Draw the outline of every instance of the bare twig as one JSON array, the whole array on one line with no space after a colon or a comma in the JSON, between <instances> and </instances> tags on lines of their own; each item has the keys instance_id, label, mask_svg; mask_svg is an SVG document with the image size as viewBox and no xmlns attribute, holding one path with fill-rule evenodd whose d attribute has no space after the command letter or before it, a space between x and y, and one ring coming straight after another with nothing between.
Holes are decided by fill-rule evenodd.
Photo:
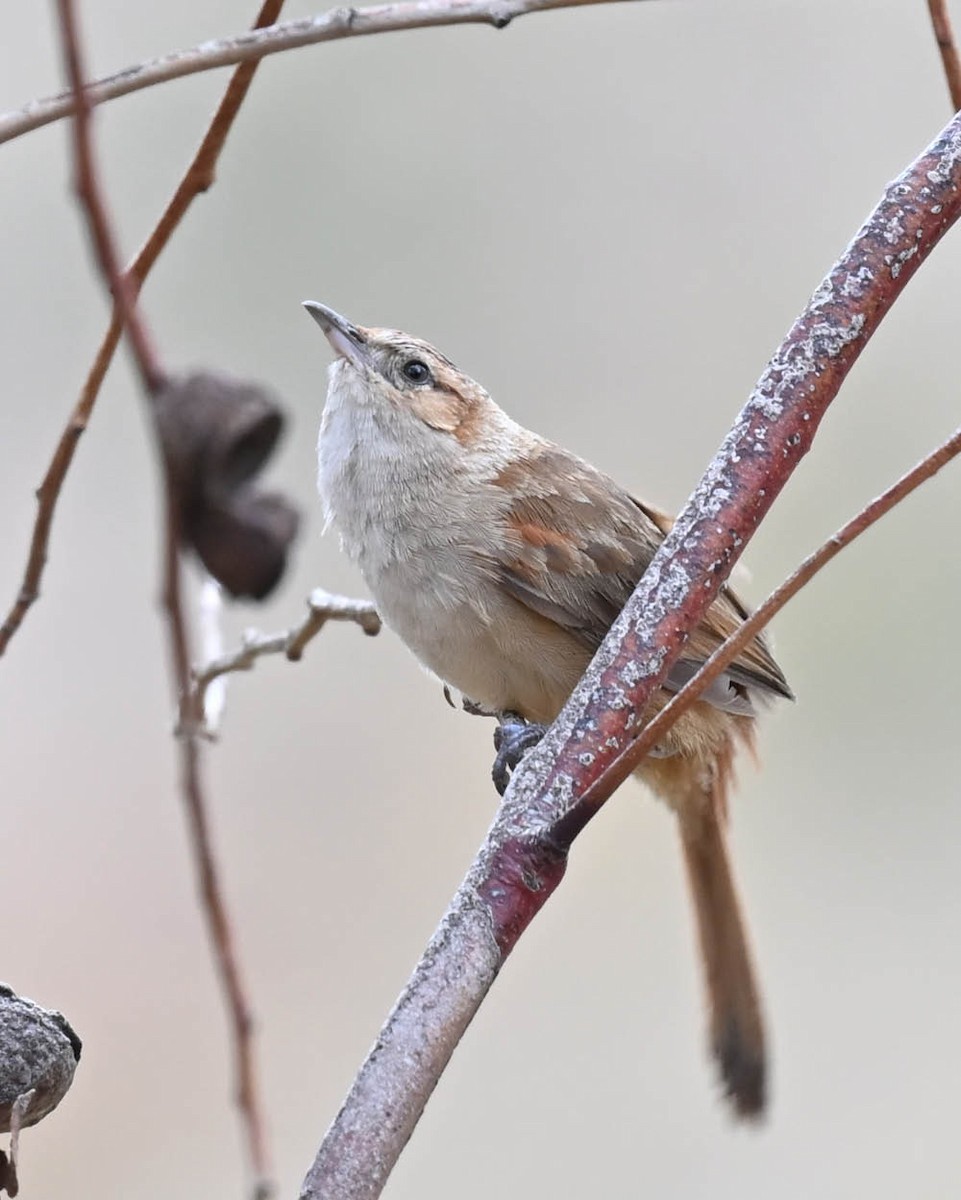
<instances>
[{"instance_id":1,"label":"bare twig","mask_svg":"<svg viewBox=\"0 0 961 1200\"><path fill-rule=\"evenodd\" d=\"M516 772L489 834L331 1126L303 1185L301 1200L371 1200L379 1195L449 1058L514 944L563 877L570 841L585 821L565 826L583 796L630 743L648 705L762 518L810 445L818 424L854 361L922 261L961 213L961 114L897 181L890 185L877 208L815 294L767 368L738 419L557 721Z\"/></svg>"},{"instance_id":2,"label":"bare twig","mask_svg":"<svg viewBox=\"0 0 961 1200\"><path fill-rule=\"evenodd\" d=\"M234 1049L235 1097L241 1117L249 1160L253 1173L252 1200L266 1200L274 1193L271 1160L253 1047L254 1023L236 950L236 941L224 900L214 854L200 772L200 751L197 739L189 738L181 742L181 779L203 903L217 959L218 970L226 995Z\"/></svg>"},{"instance_id":3,"label":"bare twig","mask_svg":"<svg viewBox=\"0 0 961 1200\"><path fill-rule=\"evenodd\" d=\"M927 0L934 33L941 54L944 71L952 105L955 111L961 110L961 59L953 32L948 11L947 0Z\"/></svg>"},{"instance_id":4,"label":"bare twig","mask_svg":"<svg viewBox=\"0 0 961 1200\"><path fill-rule=\"evenodd\" d=\"M207 736L215 735L217 720L209 710L209 690L212 684L229 673L252 669L257 659L266 655L283 653L289 661L299 661L307 645L321 630L329 620L348 621L358 624L365 634L372 636L380 632L381 621L372 602L332 594L318 588L312 591L307 601L308 613L299 624L287 630L272 634L262 634L254 630L245 631L240 646L233 651L216 657L191 672L193 683L181 716L181 732L188 714L200 714L202 722L199 732Z\"/></svg>"},{"instance_id":5,"label":"bare twig","mask_svg":"<svg viewBox=\"0 0 961 1200\"><path fill-rule=\"evenodd\" d=\"M277 53L341 38L430 27L466 24L486 24L501 29L517 18L534 12L614 2L618 0L407 0L358 8L338 7L320 15L208 42L130 67L87 86L89 100L94 105L190 74L262 58ZM19 110L0 116L0 144L66 116L73 112L70 92L31 101Z\"/></svg>"},{"instance_id":6,"label":"bare twig","mask_svg":"<svg viewBox=\"0 0 961 1200\"><path fill-rule=\"evenodd\" d=\"M234 1038L238 1102L255 1179L254 1198L261 1200L271 1193L269 1156L252 1048L252 1020L214 857L200 775L198 741L189 737L181 742L182 787L202 896L221 979L226 994ZM91 107L85 97L79 39L72 0L58 0L64 54L75 101L75 147L79 196L87 216L101 272L115 300L121 324L128 329L146 392L153 396L166 377L136 311L136 284L131 274L123 274L98 180L89 131ZM166 515L163 591L177 692L180 697L189 690L189 639L181 598L182 578L176 495L169 469L165 469ZM102 347L97 359L109 362L110 353Z\"/></svg>"},{"instance_id":7,"label":"bare twig","mask_svg":"<svg viewBox=\"0 0 961 1200\"><path fill-rule=\"evenodd\" d=\"M101 272L118 306L121 326L126 329L145 389L152 395L163 382L163 374L143 321L136 308L136 294L127 275L122 271L110 229L110 222L94 165L89 131L91 107L85 88L72 0L58 0L66 72L75 101L76 118L73 123L75 187L88 223L91 238Z\"/></svg>"},{"instance_id":8,"label":"bare twig","mask_svg":"<svg viewBox=\"0 0 961 1200\"><path fill-rule=\"evenodd\" d=\"M740 653L770 622L784 606L842 551L961 452L961 433L959 429L891 486L868 504L797 567L709 658L697 672L669 701L583 794L565 818L563 837L573 839L576 827L585 825L596 802L600 803L625 781L645 756L710 685Z\"/></svg>"},{"instance_id":9,"label":"bare twig","mask_svg":"<svg viewBox=\"0 0 961 1200\"><path fill-rule=\"evenodd\" d=\"M199 739L193 735L180 738L181 789L187 816L189 835L204 913L227 1006L233 1044L236 1097L253 1177L252 1200L265 1200L273 1194L272 1169L254 1051L254 1025L247 988L242 975L233 927L229 916L213 847L207 804L202 782ZM177 513L173 491L168 482L164 537L163 602L166 613L177 697L190 695L190 650L182 597L182 571ZM190 719L195 726L200 721L195 712Z\"/></svg>"},{"instance_id":10,"label":"bare twig","mask_svg":"<svg viewBox=\"0 0 961 1200\"><path fill-rule=\"evenodd\" d=\"M0 629L0 657L38 596L46 561L52 522L58 498L80 438L87 426L103 381L119 342L122 326L119 306L115 302L111 323L103 338L80 395L67 421L37 494L38 508L23 578L17 595ZM153 231L125 272L134 294L138 291L194 199L214 184L216 165L230 129L244 99L259 63L253 60L241 64L234 72L199 146ZM265 0L253 28L270 25L283 7L284 0Z\"/></svg>"}]
</instances>

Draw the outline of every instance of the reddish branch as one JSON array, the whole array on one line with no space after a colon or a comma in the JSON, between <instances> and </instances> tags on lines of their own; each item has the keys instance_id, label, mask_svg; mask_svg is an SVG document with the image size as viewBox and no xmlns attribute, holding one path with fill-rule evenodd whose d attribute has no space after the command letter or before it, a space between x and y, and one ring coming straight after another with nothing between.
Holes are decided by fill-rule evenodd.
<instances>
[{"instance_id":1,"label":"reddish branch","mask_svg":"<svg viewBox=\"0 0 961 1200\"><path fill-rule=\"evenodd\" d=\"M914 272L961 213L961 119L959 115L899 179L890 184L877 208L815 294L767 368L727 438L554 726L517 772L487 838L422 959L362 1067L305 1180L301 1200L370 1200L379 1195L448 1059L517 939L561 880L570 843L614 788L611 775L603 789L596 783L635 736L647 706L764 515L810 445L817 426L854 361Z\"/></svg>"},{"instance_id":2,"label":"reddish branch","mask_svg":"<svg viewBox=\"0 0 961 1200\"><path fill-rule=\"evenodd\" d=\"M100 270L116 302L113 322L98 355L84 394L89 396L87 416L114 350L121 327L128 331L146 392L153 397L165 376L135 305L138 288L193 197L212 182L214 164L228 129L249 84L255 63L238 70L194 161L159 224L129 272L122 272L93 156L90 133L90 108L84 89L80 44L72 0L58 0L65 61L74 99L74 143L78 194L87 217ZM255 1181L255 1197L270 1195L270 1163L253 1055L251 1015L211 843L207 811L200 778L199 747L194 738L181 741L182 788L205 913L228 1006L234 1041L238 1101ZM166 474L166 513L163 593L178 697L190 690L190 654L187 627L183 612L180 543L172 479ZM260 19L272 20L281 3L265 3ZM62 463L66 472L76 436ZM50 508L57 497L53 489Z\"/></svg>"},{"instance_id":3,"label":"reddish branch","mask_svg":"<svg viewBox=\"0 0 961 1200\"><path fill-rule=\"evenodd\" d=\"M960 428L884 492L872 501L797 567L710 657L696 674L670 700L582 795L578 807L581 813L589 812L595 801L599 804L625 781L641 760L711 683L770 622L784 606L844 549L961 452L961 432Z\"/></svg>"},{"instance_id":4,"label":"reddish branch","mask_svg":"<svg viewBox=\"0 0 961 1200\"><path fill-rule=\"evenodd\" d=\"M75 119L72 124L75 170L75 188L87 219L91 238L100 270L111 291L118 309L121 326L126 329L145 389L152 395L163 382L163 373L144 324L137 310L135 292L127 275L122 271L119 258L112 237L104 200L94 166L90 135L91 105L84 88L78 39L72 0L58 0L66 72L75 100Z\"/></svg>"},{"instance_id":5,"label":"reddish branch","mask_svg":"<svg viewBox=\"0 0 961 1200\"><path fill-rule=\"evenodd\" d=\"M927 0L935 37L940 51L947 84L952 104L955 111L961 110L961 60L955 40L948 12L947 0Z\"/></svg>"},{"instance_id":6,"label":"reddish branch","mask_svg":"<svg viewBox=\"0 0 961 1200\"><path fill-rule=\"evenodd\" d=\"M80 395L67 421L37 494L38 508L24 575L17 596L0 628L0 656L39 595L41 579L46 565L51 525L59 495L80 438L87 426L99 392L120 340L122 325L119 305L115 302L111 323L103 338ZM257 60L242 63L234 72L199 147L154 229L125 272L129 295L134 298L195 198L209 189L214 182L216 165L230 130L259 64ZM274 24L285 0L265 0L254 24L255 29Z\"/></svg>"}]
</instances>

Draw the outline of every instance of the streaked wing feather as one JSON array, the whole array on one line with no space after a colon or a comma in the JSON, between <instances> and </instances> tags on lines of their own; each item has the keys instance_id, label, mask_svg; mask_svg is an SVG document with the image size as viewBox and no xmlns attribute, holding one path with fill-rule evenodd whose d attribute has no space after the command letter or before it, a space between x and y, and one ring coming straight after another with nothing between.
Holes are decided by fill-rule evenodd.
<instances>
[{"instance_id":1,"label":"streaked wing feather","mask_svg":"<svg viewBox=\"0 0 961 1200\"><path fill-rule=\"evenodd\" d=\"M598 646L629 597L672 523L667 515L636 500L606 476L576 456L548 443L538 443L525 458L514 461L496 481L516 498L507 513L508 547L496 564L501 583L515 599L543 617L570 631L593 651ZM751 712L751 703L742 688L790 697L790 688L762 639L755 639L704 697L714 705L736 712ZM683 658L669 676L667 686L675 691L742 621L747 612L734 593L725 587L712 606L705 621L693 632Z\"/></svg>"}]
</instances>

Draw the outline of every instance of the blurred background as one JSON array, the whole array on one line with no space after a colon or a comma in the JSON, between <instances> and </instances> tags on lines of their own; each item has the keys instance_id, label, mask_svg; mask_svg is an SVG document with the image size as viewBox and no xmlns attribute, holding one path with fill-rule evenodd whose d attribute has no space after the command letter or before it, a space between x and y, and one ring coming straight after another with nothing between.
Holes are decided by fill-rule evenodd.
<instances>
[{"instance_id":1,"label":"blurred background","mask_svg":"<svg viewBox=\"0 0 961 1200\"><path fill-rule=\"evenodd\" d=\"M363 323L401 326L433 340L519 419L585 455L651 502L680 507L783 333L882 191L948 120L950 108L925 4L863 0L630 3L529 17L500 34L483 27L413 32L309 48L265 61L227 148L214 189L197 203L144 291L146 313L170 364L215 366L269 383L290 412L289 432L269 479L298 500L306 517L291 572L268 606L232 609L227 634L291 625L313 585L360 595L361 579L320 527L313 454L330 352L299 301L316 297ZM961 467L953 466L843 556L776 621L776 651L799 698L764 721L761 771L744 764L731 833L765 989L774 1052L773 1112L760 1131L731 1124L705 1058L698 972L672 820L634 785L624 789L578 842L565 883L522 941L454 1059L386 1192L394 1200L486 1196L945 1197L957 1191L961 858L957 524ZM85 1042L75 1085L57 1113L22 1139L24 1196L244 1196L224 1013L196 900L176 779L166 647L158 610L159 520L156 466L129 360L119 355L62 494L42 597L0 663L5 906L2 977L19 991L66 1013ZM271 660L232 680L221 740L206 759L217 845L260 1028L258 1047L282 1196L293 1195L356 1069L475 851L494 812L489 725L452 710L396 639L329 626L299 666ZM0 598L4 611L20 583L39 480L109 315L69 185L66 125L56 125L2 147L0 246L5 403L0 408ZM924 267L853 371L815 446L751 546L745 594L756 602L826 535L959 423L957 353L961 244L955 231ZM141 93L98 109L95 133L126 258L140 245L197 141L228 76L220 71ZM256 6L221 0L145 4L81 3L90 67L97 75L246 26ZM8 5L0 54L0 109L63 87L51 5ZM286 18L313 11L292 0Z\"/></svg>"}]
</instances>

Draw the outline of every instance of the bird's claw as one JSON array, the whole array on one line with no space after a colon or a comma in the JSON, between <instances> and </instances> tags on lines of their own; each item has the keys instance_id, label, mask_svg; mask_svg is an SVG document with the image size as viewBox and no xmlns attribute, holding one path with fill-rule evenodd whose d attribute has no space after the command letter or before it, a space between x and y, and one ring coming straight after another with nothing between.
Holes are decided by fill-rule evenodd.
<instances>
[{"instance_id":1,"label":"bird's claw","mask_svg":"<svg viewBox=\"0 0 961 1200\"><path fill-rule=\"evenodd\" d=\"M543 737L547 729L544 725L526 722L520 717L512 713L501 714L494 732L494 743L496 755L492 770L492 778L498 794L504 796L512 774L527 752L535 746Z\"/></svg>"}]
</instances>

